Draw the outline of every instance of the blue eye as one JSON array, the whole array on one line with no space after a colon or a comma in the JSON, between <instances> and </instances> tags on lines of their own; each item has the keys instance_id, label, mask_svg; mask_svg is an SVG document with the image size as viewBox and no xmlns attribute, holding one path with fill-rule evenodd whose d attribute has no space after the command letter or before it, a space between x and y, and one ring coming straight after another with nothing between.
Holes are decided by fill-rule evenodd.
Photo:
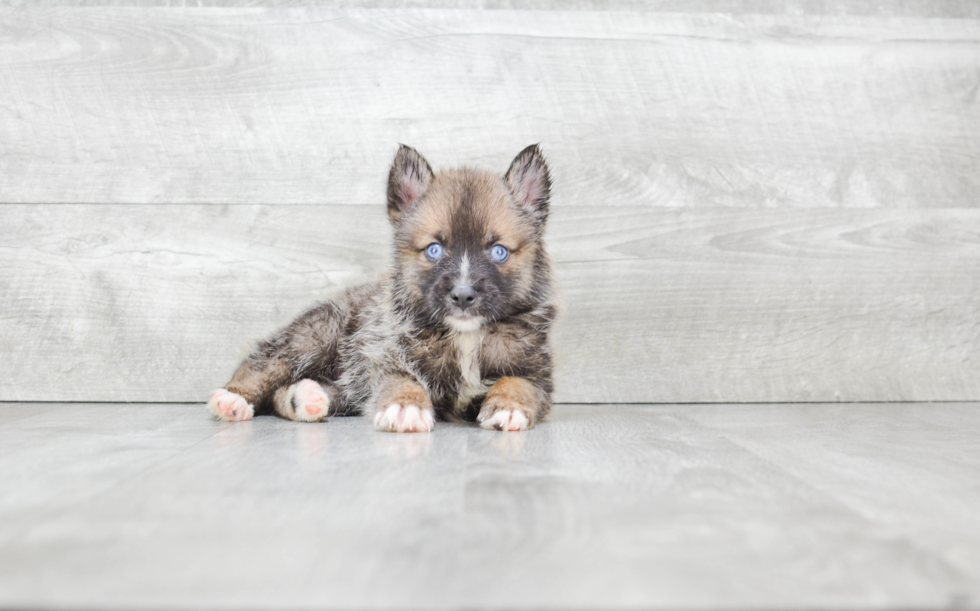
<instances>
[{"instance_id":1,"label":"blue eye","mask_svg":"<svg viewBox=\"0 0 980 611\"><path fill-rule=\"evenodd\" d=\"M490 254L493 259L498 262L502 262L506 260L509 256L509 252L507 248L500 244L495 244L491 249Z\"/></svg>"},{"instance_id":2,"label":"blue eye","mask_svg":"<svg viewBox=\"0 0 980 611\"><path fill-rule=\"evenodd\" d=\"M443 249L442 245L436 242L432 242L426 249L426 255L429 259L434 261L440 258L443 253Z\"/></svg>"}]
</instances>

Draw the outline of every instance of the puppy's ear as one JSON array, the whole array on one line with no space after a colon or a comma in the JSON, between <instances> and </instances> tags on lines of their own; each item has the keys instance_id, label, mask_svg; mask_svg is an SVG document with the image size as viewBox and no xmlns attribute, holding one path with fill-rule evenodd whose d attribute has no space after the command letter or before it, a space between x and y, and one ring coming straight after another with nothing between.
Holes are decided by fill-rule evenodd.
<instances>
[{"instance_id":1,"label":"puppy's ear","mask_svg":"<svg viewBox=\"0 0 980 611\"><path fill-rule=\"evenodd\" d=\"M537 225L542 226L547 219L551 184L550 174L542 153L536 144L528 147L521 151L513 161L505 176L507 184L521 208L530 213Z\"/></svg>"},{"instance_id":2,"label":"puppy's ear","mask_svg":"<svg viewBox=\"0 0 980 611\"><path fill-rule=\"evenodd\" d=\"M416 205L428 188L434 176L431 168L427 161L414 149L405 145L400 145L389 174L387 194L389 217L393 222L397 222L401 214Z\"/></svg>"}]
</instances>

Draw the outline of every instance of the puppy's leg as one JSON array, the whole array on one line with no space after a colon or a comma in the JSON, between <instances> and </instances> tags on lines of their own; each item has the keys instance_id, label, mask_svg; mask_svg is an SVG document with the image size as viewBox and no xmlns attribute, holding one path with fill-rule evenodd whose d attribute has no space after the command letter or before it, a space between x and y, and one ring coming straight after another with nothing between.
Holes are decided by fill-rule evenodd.
<instances>
[{"instance_id":1,"label":"puppy's leg","mask_svg":"<svg viewBox=\"0 0 980 611\"><path fill-rule=\"evenodd\" d=\"M382 386L376 401L377 409L374 419L375 428L380 431L397 432L429 432L434 426L434 411L428 394L420 384L410 377L392 376Z\"/></svg>"},{"instance_id":2,"label":"puppy's leg","mask_svg":"<svg viewBox=\"0 0 980 611\"><path fill-rule=\"evenodd\" d=\"M319 383L310 379L304 379L293 384L282 386L275 391L273 398L273 405L276 413L285 418L298 421L309 422L317 422L327 417L332 405L336 408L340 399L338 390L334 385L326 383Z\"/></svg>"},{"instance_id":3,"label":"puppy's leg","mask_svg":"<svg viewBox=\"0 0 980 611\"><path fill-rule=\"evenodd\" d=\"M477 420L483 428L504 431L517 431L532 428L548 411L550 404L547 393L524 378L516 377L502 377L492 385L484 400Z\"/></svg>"},{"instance_id":4,"label":"puppy's leg","mask_svg":"<svg viewBox=\"0 0 980 611\"><path fill-rule=\"evenodd\" d=\"M222 420L235 421L250 419L257 411L264 411L271 408L284 417L295 420L314 421L326 417L329 408L334 414L341 406L340 393L330 384L316 382L324 380L335 380L337 376L338 344L343 332L346 309L350 305L348 299L342 306L332 302L322 302L301 315L283 330L260 342L239 367L226 387L214 392L208 404L211 410Z\"/></svg>"},{"instance_id":5,"label":"puppy's leg","mask_svg":"<svg viewBox=\"0 0 980 611\"><path fill-rule=\"evenodd\" d=\"M283 384L288 379L290 372L289 366L283 359L253 354L242 363L226 386L213 392L207 405L218 418L227 421L241 421L251 419L254 415L256 406L266 398L274 389Z\"/></svg>"}]
</instances>

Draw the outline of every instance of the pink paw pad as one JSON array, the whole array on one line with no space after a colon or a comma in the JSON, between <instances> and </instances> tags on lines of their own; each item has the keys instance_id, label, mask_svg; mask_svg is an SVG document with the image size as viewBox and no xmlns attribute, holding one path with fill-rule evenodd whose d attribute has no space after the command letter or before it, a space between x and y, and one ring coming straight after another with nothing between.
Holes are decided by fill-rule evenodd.
<instances>
[{"instance_id":1,"label":"pink paw pad","mask_svg":"<svg viewBox=\"0 0 980 611\"><path fill-rule=\"evenodd\" d=\"M305 379L295 384L293 388L292 403L297 420L316 421L326 416L329 408L329 398L321 386L316 381Z\"/></svg>"},{"instance_id":2,"label":"pink paw pad","mask_svg":"<svg viewBox=\"0 0 980 611\"><path fill-rule=\"evenodd\" d=\"M374 420L376 430L390 432L430 432L434 426L434 416L431 409L421 409L415 405L408 405L404 406L394 403L376 413Z\"/></svg>"},{"instance_id":3,"label":"pink paw pad","mask_svg":"<svg viewBox=\"0 0 980 611\"><path fill-rule=\"evenodd\" d=\"M244 398L237 394L223 389L218 389L213 392L208 403L209 407L214 414L218 416L221 420L234 422L248 420L252 418L254 414L253 406L248 403Z\"/></svg>"}]
</instances>

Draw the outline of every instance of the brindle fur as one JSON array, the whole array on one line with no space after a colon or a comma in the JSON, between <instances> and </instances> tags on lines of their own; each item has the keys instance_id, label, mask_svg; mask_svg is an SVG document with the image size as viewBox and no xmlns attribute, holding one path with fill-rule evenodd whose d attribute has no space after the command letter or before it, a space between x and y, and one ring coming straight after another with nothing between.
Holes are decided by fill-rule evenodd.
<instances>
[{"instance_id":1,"label":"brindle fur","mask_svg":"<svg viewBox=\"0 0 980 611\"><path fill-rule=\"evenodd\" d=\"M390 269L377 281L349 288L337 299L317 304L273 336L260 342L244 361L225 388L253 404L256 414L273 411L284 417L296 419L295 397L289 397L288 387L306 378L318 382L329 398L329 415L352 415L384 409L390 402L410 401L424 409L429 402L438 419L474 421L497 409L516 409L525 413L531 427L549 412L553 389L549 331L557 312L548 257L542 241L550 193L549 171L536 144L518 154L505 176L464 168L435 173L417 151L404 145L398 150L389 176L388 211L395 230ZM447 295L464 271L480 295L474 307L484 322L476 334L480 389L470 400L458 400L466 382L460 367L458 332L447 318L455 315ZM437 262L428 261L424 250L434 239L445 245L445 255ZM509 247L510 255L503 264L489 258L489 249L497 242Z\"/></svg>"}]
</instances>

